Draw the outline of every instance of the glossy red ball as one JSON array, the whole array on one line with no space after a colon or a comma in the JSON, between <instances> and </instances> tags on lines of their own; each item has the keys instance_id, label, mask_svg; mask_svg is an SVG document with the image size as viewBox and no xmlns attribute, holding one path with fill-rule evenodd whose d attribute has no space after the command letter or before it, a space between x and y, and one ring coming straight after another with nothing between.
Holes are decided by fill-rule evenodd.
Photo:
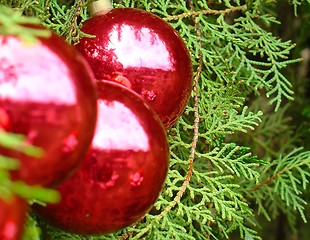
<instances>
[{"instance_id":1,"label":"glossy red ball","mask_svg":"<svg viewBox=\"0 0 310 240\"><path fill-rule=\"evenodd\" d=\"M53 33L49 38L40 38L38 43L28 44L14 36L0 36L0 128L10 132L25 135L27 144L38 146L44 150L44 156L37 158L27 156L17 151L0 148L0 154L16 158L22 162L19 170L11 172L12 179L19 179L31 184L51 185L57 183L63 179L76 168L86 154L94 133L97 108L96 90L93 74L83 57L78 51Z\"/></svg>"},{"instance_id":2,"label":"glossy red ball","mask_svg":"<svg viewBox=\"0 0 310 240\"><path fill-rule=\"evenodd\" d=\"M91 18L84 23L81 31L97 36L94 38L82 38L77 46L78 50L82 53L89 63L97 79L109 80L118 82L132 89L145 99L160 117L163 123L167 128L175 123L178 118L183 112L191 92L192 82L192 67L189 53L182 39L170 25L157 16L143 10L127 8L119 8L112 10L106 14L101 16Z\"/></svg>"},{"instance_id":3,"label":"glossy red ball","mask_svg":"<svg viewBox=\"0 0 310 240\"><path fill-rule=\"evenodd\" d=\"M49 204L45 207L37 206L35 208L41 217L54 226L69 232L88 235L103 234L119 230L137 221L147 213L150 209L162 190L168 169L169 153L168 145L165 131L158 117L137 94L118 84L106 81L98 82L99 99L98 104L98 114L97 125L91 149L81 166L74 175L67 180L57 189L62 194L62 201L57 204Z\"/></svg>"},{"instance_id":4,"label":"glossy red ball","mask_svg":"<svg viewBox=\"0 0 310 240\"><path fill-rule=\"evenodd\" d=\"M12 198L4 200L5 199L0 199L0 239L3 240L21 240L22 238L22 234L24 229L24 225L28 208L28 204L25 200L15 196L12 196Z\"/></svg>"}]
</instances>

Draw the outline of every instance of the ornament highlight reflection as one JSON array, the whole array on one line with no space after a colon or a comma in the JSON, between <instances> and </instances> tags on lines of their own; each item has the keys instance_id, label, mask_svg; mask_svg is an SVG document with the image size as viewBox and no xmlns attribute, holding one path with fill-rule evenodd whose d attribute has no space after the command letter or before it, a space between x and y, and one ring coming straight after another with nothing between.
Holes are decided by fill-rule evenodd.
<instances>
[{"instance_id":1,"label":"ornament highlight reflection","mask_svg":"<svg viewBox=\"0 0 310 240\"><path fill-rule=\"evenodd\" d=\"M69 45L61 38L54 34L47 38L39 38L37 43L27 44L15 36L0 36L0 129L26 136L26 143L33 144L43 150L44 156L36 158L23 154L19 151L0 147L0 154L21 160L21 168L10 172L13 180L22 180L31 185L40 184L44 186L51 186L57 184L72 173L86 154L94 133L97 109L96 104L97 100L94 80L92 72L84 59L76 49ZM32 24L29 28L42 28Z\"/></svg>"},{"instance_id":2,"label":"ornament highlight reflection","mask_svg":"<svg viewBox=\"0 0 310 240\"><path fill-rule=\"evenodd\" d=\"M151 28L145 27L137 28L131 25L127 24L117 24L110 30L109 37L109 41L106 47L106 51L114 51L117 61L122 64L123 68L135 67L140 68L142 67L147 68L160 69L164 71L172 70L174 63L173 64L174 59L170 56L167 48L164 41L160 38L158 34L154 32Z\"/></svg>"},{"instance_id":3,"label":"ornament highlight reflection","mask_svg":"<svg viewBox=\"0 0 310 240\"><path fill-rule=\"evenodd\" d=\"M105 150L105 149L114 150L123 150L144 151L148 151L149 145L148 138L136 115L127 107L123 103L116 101L107 101L98 99L98 110L97 125L92 143L94 148Z\"/></svg>"},{"instance_id":4,"label":"ornament highlight reflection","mask_svg":"<svg viewBox=\"0 0 310 240\"><path fill-rule=\"evenodd\" d=\"M0 94L1 100L8 100L18 102L29 101L45 103L59 104L71 106L77 103L75 90L72 86L71 74L68 65L64 64L63 60L46 46L44 45L32 45L26 46L22 44L18 38L8 38L6 42L0 46L1 51L0 56L0 62L2 66L0 69L0 84L1 82ZM19 54L12 54L12 48L14 52Z\"/></svg>"}]
</instances>

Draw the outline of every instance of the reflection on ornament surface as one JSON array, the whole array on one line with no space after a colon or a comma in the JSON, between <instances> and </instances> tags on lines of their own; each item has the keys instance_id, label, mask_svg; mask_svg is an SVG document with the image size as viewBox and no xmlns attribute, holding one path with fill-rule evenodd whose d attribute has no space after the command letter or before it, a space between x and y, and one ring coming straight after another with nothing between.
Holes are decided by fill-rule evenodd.
<instances>
[{"instance_id":1,"label":"reflection on ornament surface","mask_svg":"<svg viewBox=\"0 0 310 240\"><path fill-rule=\"evenodd\" d=\"M40 157L29 157L18 151L0 148L0 154L16 158L21 161L21 169L11 172L12 178L25 181L29 184L53 185L58 183L69 175L78 165L87 151L93 136L96 117L96 97L95 84L92 73L82 56L72 47L59 37L53 34L47 38L40 38L37 43L27 44L14 36L0 36L0 128L13 133L21 134L26 137L25 144L31 144L43 149L44 155ZM28 26L35 28L42 28L38 26ZM23 147L19 146L19 150Z\"/></svg>"}]
</instances>

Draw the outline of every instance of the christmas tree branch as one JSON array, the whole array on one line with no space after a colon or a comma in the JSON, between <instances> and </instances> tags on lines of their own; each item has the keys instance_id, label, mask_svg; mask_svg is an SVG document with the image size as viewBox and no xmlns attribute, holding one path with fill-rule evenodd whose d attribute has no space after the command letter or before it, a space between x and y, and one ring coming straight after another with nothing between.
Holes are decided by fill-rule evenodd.
<instances>
[{"instance_id":1,"label":"christmas tree branch","mask_svg":"<svg viewBox=\"0 0 310 240\"><path fill-rule=\"evenodd\" d=\"M277 172L275 170L275 174L274 174L263 182L253 187L250 191L256 191L262 187L269 184L279 177L280 176L296 168L298 168L304 166L309 166L310 160L310 159L306 159L303 161L298 161L299 160L301 159L297 158L297 159L297 163L296 161L288 165L285 165L285 166L282 170ZM295 150L284 158L284 162L286 159L290 159L293 154L302 149L297 149ZM282 158L280 155L280 160L276 162L278 163L279 161L279 165L281 164L281 160ZM274 164L271 165L274 166Z\"/></svg>"},{"instance_id":2,"label":"christmas tree branch","mask_svg":"<svg viewBox=\"0 0 310 240\"><path fill-rule=\"evenodd\" d=\"M276 177L285 172L284 170L283 172L279 172L279 173L270 177L262 183L259 184L255 186L251 189L249 190L252 191L256 191L262 187L271 183Z\"/></svg>"},{"instance_id":3,"label":"christmas tree branch","mask_svg":"<svg viewBox=\"0 0 310 240\"><path fill-rule=\"evenodd\" d=\"M250 189L248 193L252 198L256 200L259 209L259 213L262 213L266 218L270 220L269 212L273 212L273 218L280 211L284 212L287 216L289 218L299 212L300 215L304 222L307 222L305 208L307 201L301 196L309 183L310 179L310 175L309 171L310 167L310 151L302 151L304 148L296 148L285 156L281 156L277 159L273 160L271 164L264 170L265 175L272 175L261 183L256 185ZM296 223L296 220L292 221Z\"/></svg>"},{"instance_id":4,"label":"christmas tree branch","mask_svg":"<svg viewBox=\"0 0 310 240\"><path fill-rule=\"evenodd\" d=\"M49 6L51 9L51 14L54 18L53 20L49 19L43 19L45 26L52 29L61 36L63 36L68 43L73 43L78 42L81 36L85 36L80 29L80 21L82 17L82 20L86 18L87 13L86 9L91 0L79 0L73 2L72 6L59 5L56 1L51 2L51 6Z\"/></svg>"},{"instance_id":5,"label":"christmas tree branch","mask_svg":"<svg viewBox=\"0 0 310 240\"><path fill-rule=\"evenodd\" d=\"M77 23L76 21L80 15L82 10L82 5L86 3L85 2L84 0L77 0L79 1L75 1L75 10L73 14L72 15L72 19L71 17L72 22L70 28L69 27L70 31L68 35L67 33L67 37L66 40L69 41L69 39L74 39L78 34L76 30L77 30L77 26L76 28Z\"/></svg>"},{"instance_id":6,"label":"christmas tree branch","mask_svg":"<svg viewBox=\"0 0 310 240\"><path fill-rule=\"evenodd\" d=\"M242 5L240 6L234 7L223 10L219 10L207 9L199 11L194 11L193 7L191 10L191 11L176 15L163 18L166 21L173 21L178 20L184 18L194 17L196 16L213 14L214 15L228 14L237 11L241 11L246 9L247 7L246 5Z\"/></svg>"},{"instance_id":7,"label":"christmas tree branch","mask_svg":"<svg viewBox=\"0 0 310 240\"><path fill-rule=\"evenodd\" d=\"M33 43L37 41L37 37L49 37L51 33L48 30L44 29L36 29L27 27L28 24L32 25L33 24L39 24L40 22L37 18L33 17L26 17L22 16L21 12L12 10L13 9L3 6L0 1L0 35L14 35L22 39L27 43Z\"/></svg>"},{"instance_id":8,"label":"christmas tree branch","mask_svg":"<svg viewBox=\"0 0 310 240\"><path fill-rule=\"evenodd\" d=\"M0 128L0 145L4 147L12 149L23 152L29 155L30 156L36 157L40 157L44 154L41 148L36 147L28 144L24 135L16 134L12 133L8 133L4 131Z\"/></svg>"}]
</instances>

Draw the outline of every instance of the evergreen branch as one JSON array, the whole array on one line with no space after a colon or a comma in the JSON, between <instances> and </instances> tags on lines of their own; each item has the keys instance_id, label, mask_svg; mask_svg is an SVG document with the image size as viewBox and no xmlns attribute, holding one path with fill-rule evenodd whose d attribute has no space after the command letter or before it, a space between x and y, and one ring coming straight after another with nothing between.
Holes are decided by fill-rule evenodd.
<instances>
[{"instance_id":1,"label":"evergreen branch","mask_svg":"<svg viewBox=\"0 0 310 240\"><path fill-rule=\"evenodd\" d=\"M213 139L209 136L213 136L215 134L223 135L232 134L236 131L238 131L246 133L247 129L254 130L254 126L258 126L261 121L260 116L262 116L262 112L255 113L255 114L251 112L247 113L248 107L244 107L241 114L238 114L237 111L233 110L227 114L225 121L224 121L222 117L214 115L213 114L213 118L211 124L209 119L209 121L206 132L202 133L200 133L200 136L206 139Z\"/></svg>"},{"instance_id":2,"label":"evergreen branch","mask_svg":"<svg viewBox=\"0 0 310 240\"><path fill-rule=\"evenodd\" d=\"M29 27L29 25L36 25L40 23L38 19L34 17L23 17L21 12L13 10L7 7L3 6L0 1L0 35L10 35L19 37L27 43L34 43L38 41L37 37L50 37L51 32L45 29L36 29L32 27Z\"/></svg>"},{"instance_id":3,"label":"evergreen branch","mask_svg":"<svg viewBox=\"0 0 310 240\"><path fill-rule=\"evenodd\" d=\"M166 21L173 21L178 20L184 18L194 17L200 15L208 15L212 14L215 15L228 14L237 11L242 11L246 9L248 7L245 5L241 5L243 6L239 6L230 8L223 10L217 10L207 9L199 11L190 11L177 15L175 15L163 18Z\"/></svg>"},{"instance_id":4,"label":"evergreen branch","mask_svg":"<svg viewBox=\"0 0 310 240\"><path fill-rule=\"evenodd\" d=\"M261 183L256 185L249 190L252 191L258 191L261 189L265 189L273 183L273 193L268 192L266 193L272 194L276 193L285 202L287 207L292 207L293 210L297 210L300 214L305 223L307 221L304 212L304 206L307 202L299 196L303 193L301 189L305 189L310 180L310 175L308 171L304 169L306 167L309 171L310 167L310 151L300 152L303 148L296 148L291 152L284 157L280 156L277 160L272 162L265 171L272 170L274 167L273 173L271 176Z\"/></svg>"},{"instance_id":5,"label":"evergreen branch","mask_svg":"<svg viewBox=\"0 0 310 240\"><path fill-rule=\"evenodd\" d=\"M0 155L0 169L9 170L15 170L19 168L20 166L20 165L19 161L13 158L8 157Z\"/></svg>"},{"instance_id":6,"label":"evergreen branch","mask_svg":"<svg viewBox=\"0 0 310 240\"><path fill-rule=\"evenodd\" d=\"M248 180L258 182L260 176L258 171L253 169L258 167L258 162L255 156L251 158L252 154L248 150L247 148L243 148L234 144L224 144L220 148L216 147L211 151L207 153L196 153L197 157L208 160L212 166L212 169L216 169L218 171L223 174L226 172L233 174L237 177L241 177Z\"/></svg>"},{"instance_id":7,"label":"evergreen branch","mask_svg":"<svg viewBox=\"0 0 310 240\"><path fill-rule=\"evenodd\" d=\"M283 42L265 30L255 22L252 11L247 11L242 15L234 20L234 24L228 23L223 14L211 21L203 16L198 16L204 28L207 35L204 39L204 60L206 67L217 74L218 79L228 83L233 81L241 83L240 79L258 93L258 89L265 88L268 96L274 95L269 104L276 103L275 110L278 110L283 97L292 100L293 91L291 89L291 84L283 74L279 71L290 64L300 61L300 59L291 60L287 60L290 50L296 46L289 41ZM266 18L265 21L272 21L269 16L262 15L261 18Z\"/></svg>"},{"instance_id":8,"label":"evergreen branch","mask_svg":"<svg viewBox=\"0 0 310 240\"><path fill-rule=\"evenodd\" d=\"M194 191L191 195L196 196L190 201L188 196L186 201L182 203L185 205L179 204L178 207L187 208L192 205L191 211L192 219L196 219L199 212L203 212L204 216L209 216L208 223L206 224L202 222L197 223L201 229L204 229L211 237L213 232L218 232L217 239L222 235L223 238L228 238L228 234L232 231L239 228L241 235L248 235L244 232L248 232L245 225L247 220L251 218L252 216L251 210L248 208L248 204L240 193L239 188L240 188L239 184L232 183L233 179L235 179L235 175L227 175L220 172L210 171L204 172L200 166L200 168L196 167L193 176L193 183L189 187L189 191ZM209 226L211 229L205 228L205 225ZM190 218L186 215L181 218ZM218 225L219 231L214 228ZM252 236L256 235L252 229L253 232ZM194 210L196 207L197 211Z\"/></svg>"},{"instance_id":9,"label":"evergreen branch","mask_svg":"<svg viewBox=\"0 0 310 240\"><path fill-rule=\"evenodd\" d=\"M39 157L41 157L44 153L42 149L28 144L24 135L16 134L12 133L8 133L0 129L0 145L4 147L16 150L24 153L30 156Z\"/></svg>"},{"instance_id":10,"label":"evergreen branch","mask_svg":"<svg viewBox=\"0 0 310 240\"><path fill-rule=\"evenodd\" d=\"M288 173L289 174L291 170L295 168L300 169L301 166L305 165L310 166L310 155L309 156L306 154L310 154L310 153L310 152L302 153L300 155L294 156L295 153L303 149L304 148L298 148L294 150L289 154L283 158L282 156L276 161L273 164L269 165L269 168L273 167L276 164L278 164L276 169L273 175L264 181L264 182L257 185L250 190L252 191L256 191L260 188L271 183L272 182L280 176L286 173ZM304 189L305 187L305 178L303 182ZM277 170L283 166L285 167L281 170ZM282 163L288 163L287 165ZM305 155L305 159L304 157L303 155Z\"/></svg>"},{"instance_id":11,"label":"evergreen branch","mask_svg":"<svg viewBox=\"0 0 310 240\"><path fill-rule=\"evenodd\" d=\"M57 203L60 199L60 194L56 191L52 189L49 189L38 186L30 186L25 183L21 181L12 181L7 178L5 179L1 179L0 182L0 188L1 198L2 198L4 194L2 193L7 192L8 192L16 194L21 197L25 199L31 200L35 199L48 203ZM4 174L0 169L0 173L3 177Z\"/></svg>"},{"instance_id":12,"label":"evergreen branch","mask_svg":"<svg viewBox=\"0 0 310 240\"><path fill-rule=\"evenodd\" d=\"M75 1L74 10L74 11L71 18L69 18L69 22L71 19L71 26L70 26L68 34L66 34L66 39L68 42L77 37L78 33L77 32L79 28L77 26L77 20L81 13L82 5L83 4L85 4L85 1L83 0L77 0L79 1Z\"/></svg>"},{"instance_id":13,"label":"evergreen branch","mask_svg":"<svg viewBox=\"0 0 310 240\"><path fill-rule=\"evenodd\" d=\"M45 25L52 29L61 36L63 36L68 43L73 43L78 41L83 34L80 29L79 17L81 16L85 20L85 9L87 9L87 6L91 0L79 0L74 2L73 6L60 5L55 1L51 2L51 15L52 20L47 18L45 21Z\"/></svg>"}]
</instances>

